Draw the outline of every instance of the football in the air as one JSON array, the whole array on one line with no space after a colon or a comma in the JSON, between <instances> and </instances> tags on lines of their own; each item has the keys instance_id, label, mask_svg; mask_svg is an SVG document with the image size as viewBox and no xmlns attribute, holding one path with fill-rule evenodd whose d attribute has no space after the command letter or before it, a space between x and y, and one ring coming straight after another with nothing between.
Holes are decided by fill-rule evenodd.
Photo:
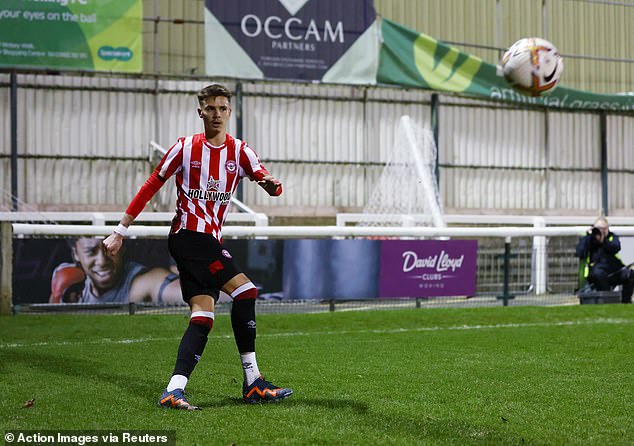
<instances>
[{"instance_id":1,"label":"football in the air","mask_svg":"<svg viewBox=\"0 0 634 446\"><path fill-rule=\"evenodd\" d=\"M514 43L504 54L501 62L502 72L507 81L518 91L528 96L543 96L551 93L559 82L563 71L563 63L560 53L552 43L542 38L523 38Z\"/></svg>"}]
</instances>

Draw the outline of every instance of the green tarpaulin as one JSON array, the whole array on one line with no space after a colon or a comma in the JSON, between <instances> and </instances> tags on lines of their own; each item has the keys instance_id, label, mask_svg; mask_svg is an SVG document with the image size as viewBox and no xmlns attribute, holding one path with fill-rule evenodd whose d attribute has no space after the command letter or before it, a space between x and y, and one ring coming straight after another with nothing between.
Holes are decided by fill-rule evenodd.
<instances>
[{"instance_id":1,"label":"green tarpaulin","mask_svg":"<svg viewBox=\"0 0 634 446\"><path fill-rule=\"evenodd\" d=\"M618 94L597 94L558 86L548 97L531 97L525 96L513 89L502 76L496 74L496 66L470 54L462 52L427 35L412 30L386 19L382 19L381 28L383 41L381 46L377 79L377 83L390 84L451 92L474 97L506 101L518 104L541 105L549 107L584 110L634 111L634 95Z\"/></svg>"}]
</instances>

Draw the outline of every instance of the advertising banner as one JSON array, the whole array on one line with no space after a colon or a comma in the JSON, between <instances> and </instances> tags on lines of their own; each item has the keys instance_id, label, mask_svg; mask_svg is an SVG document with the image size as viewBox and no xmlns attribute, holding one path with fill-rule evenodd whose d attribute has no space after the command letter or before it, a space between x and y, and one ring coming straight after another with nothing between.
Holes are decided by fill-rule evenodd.
<instances>
[{"instance_id":1,"label":"advertising banner","mask_svg":"<svg viewBox=\"0 0 634 446\"><path fill-rule=\"evenodd\" d=\"M142 72L142 0L2 0L0 7L0 66L33 67L123 72Z\"/></svg>"},{"instance_id":2,"label":"advertising banner","mask_svg":"<svg viewBox=\"0 0 634 446\"><path fill-rule=\"evenodd\" d=\"M257 0L245 1L205 0L205 49L206 71L208 75L252 79L287 79L359 84L375 84L379 43L377 22L372 0Z\"/></svg>"},{"instance_id":3,"label":"advertising banner","mask_svg":"<svg viewBox=\"0 0 634 446\"><path fill-rule=\"evenodd\" d=\"M421 297L444 296L474 296L476 291L476 274L477 240L392 240L383 243L381 249L381 257L379 287L379 295L383 297Z\"/></svg>"},{"instance_id":4,"label":"advertising banner","mask_svg":"<svg viewBox=\"0 0 634 446\"><path fill-rule=\"evenodd\" d=\"M126 239L122 249L116 256L105 256L101 250L102 238L86 237L64 239L14 239L13 294L13 305L37 303L112 303L119 304L132 302L183 305L177 268L168 251L166 239ZM237 265L245 271L256 286L262 299L280 300L282 296L282 266L283 240L227 240L223 245L232 255Z\"/></svg>"},{"instance_id":5,"label":"advertising banner","mask_svg":"<svg viewBox=\"0 0 634 446\"><path fill-rule=\"evenodd\" d=\"M263 240L230 240L222 243L240 269L244 271L257 287L260 299L276 301L285 300L350 300L404 297L469 296L475 294L477 242L468 240L339 240L323 239ZM183 305L178 271L168 252L166 239L130 239L125 241L123 249L115 256L106 256L102 250L102 238L78 237L66 239L14 239L14 304L49 303L125 304L130 302Z\"/></svg>"},{"instance_id":6,"label":"advertising banner","mask_svg":"<svg viewBox=\"0 0 634 446\"><path fill-rule=\"evenodd\" d=\"M454 47L443 43L427 35L410 29L386 19L382 19L381 28L383 42L380 52L377 79L378 83L397 85L458 93L476 97L506 101L517 104L538 105L563 109L586 110L634 111L634 96L621 94L597 94L558 86L549 96L539 97L530 97L522 95L511 87L502 76L498 75L496 65L488 63L477 57L460 51Z\"/></svg>"}]
</instances>

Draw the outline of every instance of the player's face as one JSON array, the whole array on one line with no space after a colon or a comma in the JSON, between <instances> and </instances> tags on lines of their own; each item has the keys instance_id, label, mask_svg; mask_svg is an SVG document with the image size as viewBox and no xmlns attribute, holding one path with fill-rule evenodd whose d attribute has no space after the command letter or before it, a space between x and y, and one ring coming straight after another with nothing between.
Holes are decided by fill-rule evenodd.
<instances>
[{"instance_id":1,"label":"player's face","mask_svg":"<svg viewBox=\"0 0 634 446\"><path fill-rule=\"evenodd\" d=\"M75 244L74 252L77 260L95 288L103 292L113 287L120 273L122 262L122 257L121 252L114 256L108 255L101 240L93 238L79 238Z\"/></svg>"},{"instance_id":2,"label":"player's face","mask_svg":"<svg viewBox=\"0 0 634 446\"><path fill-rule=\"evenodd\" d=\"M228 124L231 113L231 109L229 101L226 97L222 96L204 98L198 110L199 116L204 122L205 129L214 131L218 133L225 132Z\"/></svg>"}]
</instances>

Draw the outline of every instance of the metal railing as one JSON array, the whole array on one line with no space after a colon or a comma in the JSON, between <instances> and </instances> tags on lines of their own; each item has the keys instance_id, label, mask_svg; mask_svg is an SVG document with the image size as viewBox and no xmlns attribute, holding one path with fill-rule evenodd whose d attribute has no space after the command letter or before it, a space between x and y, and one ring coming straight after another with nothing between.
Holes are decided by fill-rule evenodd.
<instances>
[{"instance_id":1,"label":"metal railing","mask_svg":"<svg viewBox=\"0 0 634 446\"><path fill-rule=\"evenodd\" d=\"M49 223L49 226L57 227L66 226L57 222L89 223L90 227L102 227L111 222L118 222L122 216L122 212L0 212L0 222L4 221L22 224L33 223ZM246 213L238 213L232 212L228 213L224 224L233 224L237 223L246 224L251 223L255 226L268 226L268 218L265 214L256 212ZM158 223L164 223L169 224L174 216L174 212L142 212L135 220L135 222Z\"/></svg>"},{"instance_id":2,"label":"metal railing","mask_svg":"<svg viewBox=\"0 0 634 446\"><path fill-rule=\"evenodd\" d=\"M514 215L455 215L444 215L443 219L446 225L467 225L471 226L480 225L525 225L536 230L552 229L555 224L560 228L569 228L569 232L556 234L535 232L532 236L532 249L529 255L531 256L530 289L536 294L543 294L547 292L549 272L549 253L547 244L546 235L573 236L581 236L597 217L591 216L536 216ZM374 223L378 225L394 224L404 227L430 223L429 215L407 214L400 215L394 214L386 214L378 215L354 213L339 213L336 217L336 223L338 227L354 227L349 225ZM634 217L610 217L610 223L624 226L612 228L618 235L633 235L634 225ZM505 237L512 237L513 235L509 233ZM496 230L503 228L487 228ZM515 237L520 236L517 232ZM488 231L494 233L498 231Z\"/></svg>"}]
</instances>

